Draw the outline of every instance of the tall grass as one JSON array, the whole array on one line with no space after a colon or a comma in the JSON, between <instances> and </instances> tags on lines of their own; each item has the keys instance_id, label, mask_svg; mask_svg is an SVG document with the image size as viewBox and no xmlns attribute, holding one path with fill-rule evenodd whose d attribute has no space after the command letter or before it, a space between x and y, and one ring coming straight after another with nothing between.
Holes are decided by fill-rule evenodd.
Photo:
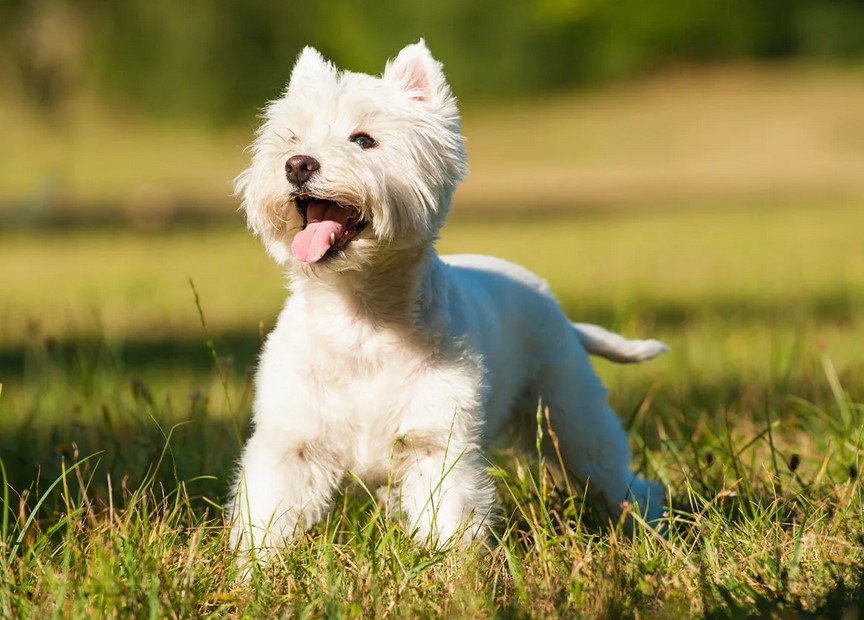
<instances>
[{"instance_id":1,"label":"tall grass","mask_svg":"<svg viewBox=\"0 0 864 620\"><path fill-rule=\"evenodd\" d=\"M490 463L504 517L484 549L432 551L419 546L368 493L347 487L328 516L247 583L238 582L221 509L249 419L256 352L285 291L259 247L239 231L150 235L87 233L67 242L46 232L0 245L4 322L0 352L0 617L401 616L536 617L738 617L752 615L839 617L859 612L864 602L864 494L859 476L864 438L861 341L861 255L854 208L840 205L823 210L818 222L810 209L705 212L494 221L485 217L452 222L441 245L449 251L471 250L503 255L526 264L548 279L573 317L667 340L673 352L647 365L622 367L596 361L631 438L638 470L666 484L671 497L667 539L639 526L632 540L600 521L576 485L531 447L496 446ZM96 308L95 326L62 321L63 312L86 312L88 304ZM93 269L112 247L117 251L105 270ZM554 435L540 409L536 432ZM31 283L17 275L13 265L28 265Z\"/></svg>"},{"instance_id":2,"label":"tall grass","mask_svg":"<svg viewBox=\"0 0 864 620\"><path fill-rule=\"evenodd\" d=\"M135 488L125 484L106 501L97 501L99 467L87 468L88 460L62 472L25 522L27 498L4 532L3 585L0 606L6 616L89 616L101 613L142 616L196 616L208 613L267 616L277 613L362 616L403 615L578 615L612 617L654 612L674 616L756 613L807 610L834 616L860 603L862 501L859 482L849 477L848 447L796 458L771 448L766 428L747 433L730 428L704 439L669 437L653 454L655 470L668 481L678 505L672 516L668 541L640 529L631 543L616 531L601 531L581 501L551 483L549 473L523 457L504 458L505 466L495 470L507 519L488 553L426 551L416 546L397 524L384 518L380 507L367 500L343 498L329 517L248 584L238 585L219 509L194 491L197 480L177 477L179 451L166 436L152 472ZM860 431L843 428L824 441L845 444ZM752 459L751 451L776 456L777 468ZM810 410L818 422L826 423L829 414ZM164 468L173 473L158 483L155 473Z\"/></svg>"},{"instance_id":3,"label":"tall grass","mask_svg":"<svg viewBox=\"0 0 864 620\"><path fill-rule=\"evenodd\" d=\"M72 362L56 350L41 350L39 364L28 365L29 398L7 398L20 382L15 379L1 394L3 495L0 613L5 617L90 617L96 615L167 617L230 616L508 616L669 617L812 613L833 618L864 603L864 497L859 479L864 405L848 393L829 356L812 354L792 360L786 377L724 379L677 372L618 385L612 399L630 427L640 469L668 485L672 500L667 540L639 527L632 541L615 528L604 528L577 488L530 450L499 449L491 465L504 517L487 549L430 551L419 546L366 493L344 493L329 516L248 583L239 583L227 540L221 505L239 443L231 428L248 420L250 388L245 370L226 363L217 338L212 373L196 376L200 387L181 400L172 381L151 384L134 378L107 346L85 351ZM537 432L554 432L540 414Z\"/></svg>"}]
</instances>

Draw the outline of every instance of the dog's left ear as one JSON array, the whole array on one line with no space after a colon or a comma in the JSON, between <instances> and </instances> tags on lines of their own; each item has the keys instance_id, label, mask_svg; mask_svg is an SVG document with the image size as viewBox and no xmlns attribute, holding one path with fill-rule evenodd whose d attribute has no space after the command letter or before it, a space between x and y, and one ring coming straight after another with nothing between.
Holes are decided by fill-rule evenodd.
<instances>
[{"instance_id":1,"label":"dog's left ear","mask_svg":"<svg viewBox=\"0 0 864 620\"><path fill-rule=\"evenodd\" d=\"M409 45L400 51L397 57L388 62L384 72L384 79L398 84L405 90L411 93L415 100L435 105L443 104L451 100L450 89L443 74L442 65L433 58L423 39L417 43Z\"/></svg>"}]
</instances>

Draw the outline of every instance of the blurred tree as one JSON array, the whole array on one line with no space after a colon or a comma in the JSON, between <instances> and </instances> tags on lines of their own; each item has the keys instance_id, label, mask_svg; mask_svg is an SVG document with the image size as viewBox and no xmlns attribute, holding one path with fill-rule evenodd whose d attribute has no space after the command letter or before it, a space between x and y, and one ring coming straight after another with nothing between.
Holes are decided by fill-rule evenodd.
<instances>
[{"instance_id":1,"label":"blurred tree","mask_svg":"<svg viewBox=\"0 0 864 620\"><path fill-rule=\"evenodd\" d=\"M361 71L380 72L384 60L406 44L424 36L445 66L457 93L464 98L508 96L624 77L672 63L803 56L824 60L844 60L864 57L864 0L652 0L421 0L411 3L386 3L352 0L300 4L267 0L189 0L181 4L171 0L8 0L0 5L0 71L17 80L18 89L32 100L52 105L73 93L78 84L152 114L178 116L209 122L230 122L238 118L251 118L250 111L278 94L300 49L310 43L341 66Z\"/></svg>"},{"instance_id":2,"label":"blurred tree","mask_svg":"<svg viewBox=\"0 0 864 620\"><path fill-rule=\"evenodd\" d=\"M83 20L72 5L59 1L37 0L20 6L19 27L7 33L7 52L12 60L12 68L22 89L29 100L53 117L67 100L80 85L84 51Z\"/></svg>"}]
</instances>

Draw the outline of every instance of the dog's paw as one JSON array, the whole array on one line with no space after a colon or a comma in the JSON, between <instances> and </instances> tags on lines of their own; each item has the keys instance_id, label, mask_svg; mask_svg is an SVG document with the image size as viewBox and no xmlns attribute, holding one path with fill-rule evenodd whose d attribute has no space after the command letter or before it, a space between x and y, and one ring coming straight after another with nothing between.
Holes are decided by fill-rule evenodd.
<instances>
[{"instance_id":1,"label":"dog's paw","mask_svg":"<svg viewBox=\"0 0 864 620\"><path fill-rule=\"evenodd\" d=\"M667 528L668 506L666 489L662 484L641 478L634 477L630 484L628 494L628 500L634 504L634 509L644 522L660 534L665 537Z\"/></svg>"}]
</instances>

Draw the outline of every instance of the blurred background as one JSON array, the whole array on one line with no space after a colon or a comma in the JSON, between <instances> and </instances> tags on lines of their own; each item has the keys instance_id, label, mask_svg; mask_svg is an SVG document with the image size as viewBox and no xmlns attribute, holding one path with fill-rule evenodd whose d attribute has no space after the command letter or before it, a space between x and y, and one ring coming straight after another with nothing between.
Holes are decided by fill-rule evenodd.
<instances>
[{"instance_id":1,"label":"blurred background","mask_svg":"<svg viewBox=\"0 0 864 620\"><path fill-rule=\"evenodd\" d=\"M198 611L244 609L221 581L220 510L248 424L257 355L286 295L284 277L246 227L231 181L245 167L260 109L280 93L301 47L312 44L343 68L377 74L402 47L424 36L459 97L470 167L438 246L441 251L487 253L519 262L548 280L569 316L637 337L660 337L672 350L647 364L624 367L594 360L630 435L636 470L667 484L673 500L693 507L681 520L685 545L669 548L694 571L670 579L669 610L721 599L733 616L772 610L839 618L817 601L860 600L864 370L864 0L417 0L413 2L241 0L0 0L0 478L0 547L12 549L7 589L17 610L44 603L56 615L69 592L88 593L83 607L123 605L124 613L164 602L175 616L194 595ZM605 615L628 614L624 587L645 601L664 596L662 558L634 555L590 542L585 560L562 559L567 587L544 585L556 561L509 491L529 488L520 464L503 495L507 529L539 564L505 557L519 588L496 575L489 596L507 612L546 592L556 601L584 600L579 581L612 552L601 576L615 583ZM347 525L355 511L339 509L339 546L311 552L309 581L327 585L326 599L360 609L341 584L407 570L378 554L392 539ZM543 514L570 540L565 496L547 493L542 475ZM350 557L349 577L322 575L325 559ZM387 592L414 593L418 572L410 566L411 588L387 586ZM375 553L341 544L360 535ZM486 608L456 587L466 609ZM440 570L422 554L420 571ZM257 587L258 603L277 600Z\"/></svg>"},{"instance_id":2,"label":"blurred background","mask_svg":"<svg viewBox=\"0 0 864 620\"><path fill-rule=\"evenodd\" d=\"M864 2L857 0L653 0L449 0L394 4L342 0L304 4L258 0L177 3L164 0L6 0L0 6L0 378L6 403L15 398L13 384L52 355L86 375L87 359L106 358L133 372L177 376L210 367L203 318L222 361L242 370L254 364L255 354L285 295L281 275L246 229L230 184L243 167L260 108L283 88L298 50L309 43L344 68L378 74L401 47L424 36L445 70L462 107L471 173L458 194L440 249L492 253L524 263L550 281L572 316L671 340L676 353L663 363L725 374L772 372L827 349L844 372L861 372L864 285ZM513 158L528 150L536 163L529 176L515 172Z\"/></svg>"}]
</instances>

